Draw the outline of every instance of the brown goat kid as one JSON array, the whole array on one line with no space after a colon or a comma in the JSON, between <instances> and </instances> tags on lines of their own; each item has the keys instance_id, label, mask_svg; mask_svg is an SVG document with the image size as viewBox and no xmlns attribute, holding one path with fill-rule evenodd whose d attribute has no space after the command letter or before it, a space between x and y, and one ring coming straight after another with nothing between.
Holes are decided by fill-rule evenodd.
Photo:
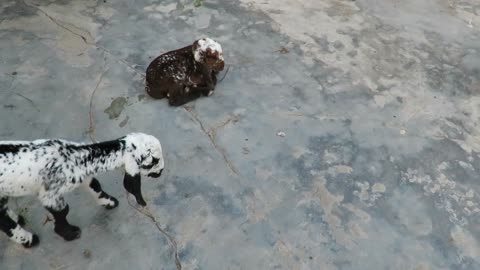
<instances>
[{"instance_id":1,"label":"brown goat kid","mask_svg":"<svg viewBox=\"0 0 480 270\"><path fill-rule=\"evenodd\" d=\"M149 96L156 99L168 98L170 106L181 106L202 96L210 96L213 92L216 86L218 73L224 69L224 59L221 45L215 41L209 38L204 38L195 41L193 44L186 47L168 52L159 56L151 62L146 71L146 87L145 89Z\"/></svg>"}]
</instances>

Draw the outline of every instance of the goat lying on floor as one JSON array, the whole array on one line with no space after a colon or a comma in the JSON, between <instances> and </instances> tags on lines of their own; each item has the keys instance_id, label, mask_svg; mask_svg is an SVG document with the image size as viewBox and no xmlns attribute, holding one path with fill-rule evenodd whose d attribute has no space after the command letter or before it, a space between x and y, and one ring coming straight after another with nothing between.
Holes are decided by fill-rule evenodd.
<instances>
[{"instance_id":1,"label":"goat lying on floor","mask_svg":"<svg viewBox=\"0 0 480 270\"><path fill-rule=\"evenodd\" d=\"M21 228L24 224L24 218L16 214L7 207L8 198L29 195L37 195L44 207L54 216L54 231L68 242L80 237L81 232L78 227L70 224L66 218L70 208L64 199L63 194L71 191L80 186L86 187L93 195L99 204L108 209L114 209L118 204L118 200L103 191L99 182L94 175L121 167L125 168L124 186L127 191L135 196L137 203L143 206L147 205L141 193L141 175L157 178L162 174L164 163L161 145L158 139L150 135L139 133L131 133L124 137L114 140L91 144L84 144L57 139L28 141L0 141L0 229L12 240L26 247L32 247L39 243L38 236Z\"/></svg>"},{"instance_id":2,"label":"goat lying on floor","mask_svg":"<svg viewBox=\"0 0 480 270\"><path fill-rule=\"evenodd\" d=\"M209 38L203 38L196 41L191 45L172 51L163 54L154 59L149 65L146 71L146 91L149 96L156 99L168 98L169 104L173 106L180 106L202 96L209 96L213 94L217 81L216 75L224 69L224 59L221 45L217 42Z\"/></svg>"}]
</instances>

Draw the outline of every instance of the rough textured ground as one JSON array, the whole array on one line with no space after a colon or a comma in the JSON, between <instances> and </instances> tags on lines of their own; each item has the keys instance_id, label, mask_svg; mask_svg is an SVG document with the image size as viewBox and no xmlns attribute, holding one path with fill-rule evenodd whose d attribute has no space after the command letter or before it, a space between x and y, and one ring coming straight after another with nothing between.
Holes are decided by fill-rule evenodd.
<instances>
[{"instance_id":1,"label":"rough textured ground","mask_svg":"<svg viewBox=\"0 0 480 270\"><path fill-rule=\"evenodd\" d=\"M0 6L0 139L30 139L52 137L89 141L91 135L98 140L115 138L136 130L159 136L166 152L166 171L160 181L143 181L144 195L159 225L176 240L182 269L357 269L480 269L480 129L480 3L475 0L243 0L239 1L81 0L2 0ZM88 195L80 190L67 196L71 206L70 220L83 229L82 239L67 244L53 233L52 222L44 223L46 212L34 198L19 199L10 204L28 219L27 227L40 235L40 247L27 251L0 236L0 269L177 269L172 245L150 219L130 207L121 185L121 171L101 176L105 189L119 198L121 206L110 213L95 205ZM144 96L144 71L153 57L207 35L223 43L229 72L212 97L201 99L184 108L170 108L165 101L155 101Z\"/></svg>"}]
</instances>

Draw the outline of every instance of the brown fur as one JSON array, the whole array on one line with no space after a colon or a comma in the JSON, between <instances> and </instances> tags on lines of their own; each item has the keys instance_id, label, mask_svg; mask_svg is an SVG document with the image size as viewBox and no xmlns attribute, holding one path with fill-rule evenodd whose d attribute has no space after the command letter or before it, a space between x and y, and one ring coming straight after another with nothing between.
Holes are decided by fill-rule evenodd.
<instances>
[{"instance_id":1,"label":"brown fur","mask_svg":"<svg viewBox=\"0 0 480 270\"><path fill-rule=\"evenodd\" d=\"M195 62L194 51L198 48L196 40L192 45L176 50L168 52L159 56L151 62L146 71L146 91L148 95L156 99L161 99L167 97L171 106L180 106L197 98L203 95L206 96L210 95L216 86L217 80L216 76L224 67L224 63L219 57L218 52L209 49L201 55L201 62Z\"/></svg>"}]
</instances>

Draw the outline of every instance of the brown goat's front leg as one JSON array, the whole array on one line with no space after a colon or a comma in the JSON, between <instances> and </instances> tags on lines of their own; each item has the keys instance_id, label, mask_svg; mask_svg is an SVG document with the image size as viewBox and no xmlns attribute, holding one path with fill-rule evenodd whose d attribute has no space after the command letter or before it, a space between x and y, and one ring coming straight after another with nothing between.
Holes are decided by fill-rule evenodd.
<instances>
[{"instance_id":1,"label":"brown goat's front leg","mask_svg":"<svg viewBox=\"0 0 480 270\"><path fill-rule=\"evenodd\" d=\"M194 86L193 89L194 92L198 92L203 93L201 94L205 96L209 96L213 93L215 86L216 82L216 78L214 81L213 78L209 74L204 84Z\"/></svg>"},{"instance_id":2,"label":"brown goat's front leg","mask_svg":"<svg viewBox=\"0 0 480 270\"><path fill-rule=\"evenodd\" d=\"M219 72L215 71L212 71L211 74L212 81L214 86L215 87L217 83L217 76Z\"/></svg>"},{"instance_id":3,"label":"brown goat's front leg","mask_svg":"<svg viewBox=\"0 0 480 270\"><path fill-rule=\"evenodd\" d=\"M213 92L216 84L216 80L215 71L214 71L204 68L201 69L196 73L191 76L190 83L189 85L192 91L196 93L200 93L204 96L210 96Z\"/></svg>"},{"instance_id":4,"label":"brown goat's front leg","mask_svg":"<svg viewBox=\"0 0 480 270\"><path fill-rule=\"evenodd\" d=\"M201 92L197 90L194 87L186 85L183 85L178 87L183 89L175 89L175 91L170 92L169 97L169 104L172 106L181 106L200 97L201 93Z\"/></svg>"},{"instance_id":5,"label":"brown goat's front leg","mask_svg":"<svg viewBox=\"0 0 480 270\"><path fill-rule=\"evenodd\" d=\"M214 87L210 85L211 86L199 86L193 87L193 89L192 91L196 93L200 93L205 96L209 96L213 93Z\"/></svg>"}]
</instances>

